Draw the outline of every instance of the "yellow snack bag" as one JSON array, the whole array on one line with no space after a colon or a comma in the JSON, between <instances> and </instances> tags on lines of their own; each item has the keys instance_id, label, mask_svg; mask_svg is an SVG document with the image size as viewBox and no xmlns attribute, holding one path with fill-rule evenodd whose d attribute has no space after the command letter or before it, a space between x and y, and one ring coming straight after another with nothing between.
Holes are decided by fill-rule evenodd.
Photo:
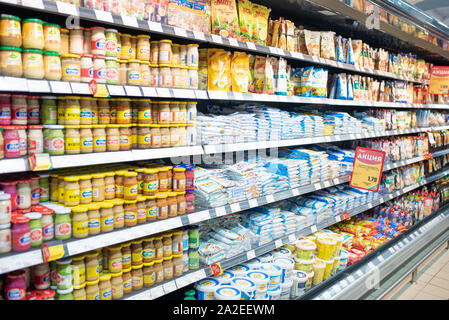
<instances>
[{"instance_id":1,"label":"yellow snack bag","mask_svg":"<svg viewBox=\"0 0 449 320\"><path fill-rule=\"evenodd\" d=\"M243 52L239 52L235 51L233 55L231 62L231 68L232 90L234 92L248 92L249 80L249 56Z\"/></svg>"},{"instance_id":2,"label":"yellow snack bag","mask_svg":"<svg viewBox=\"0 0 449 320\"><path fill-rule=\"evenodd\" d=\"M268 21L270 10L266 7L261 5L253 4L252 7L253 18L252 37L253 42L260 45L266 45L267 36L268 30Z\"/></svg>"},{"instance_id":3,"label":"yellow snack bag","mask_svg":"<svg viewBox=\"0 0 449 320\"><path fill-rule=\"evenodd\" d=\"M230 54L226 51L222 49L208 49L208 90L229 91L231 86L230 71L231 59Z\"/></svg>"},{"instance_id":4,"label":"yellow snack bag","mask_svg":"<svg viewBox=\"0 0 449 320\"><path fill-rule=\"evenodd\" d=\"M247 41L250 42L252 37L253 16L252 11L252 3L248 0L238 0L238 11L239 21L240 35L239 40L243 41Z\"/></svg>"}]
</instances>

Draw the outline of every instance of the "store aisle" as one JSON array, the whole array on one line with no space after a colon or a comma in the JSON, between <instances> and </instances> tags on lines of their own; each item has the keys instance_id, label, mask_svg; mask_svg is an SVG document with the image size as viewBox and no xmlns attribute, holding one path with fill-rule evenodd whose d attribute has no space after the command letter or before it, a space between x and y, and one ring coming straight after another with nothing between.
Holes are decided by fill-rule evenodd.
<instances>
[{"instance_id":1,"label":"store aisle","mask_svg":"<svg viewBox=\"0 0 449 320\"><path fill-rule=\"evenodd\" d=\"M416 284L408 283L391 298L393 300L445 300L449 299L449 250L443 249L428 263L418 272L418 279Z\"/></svg>"}]
</instances>

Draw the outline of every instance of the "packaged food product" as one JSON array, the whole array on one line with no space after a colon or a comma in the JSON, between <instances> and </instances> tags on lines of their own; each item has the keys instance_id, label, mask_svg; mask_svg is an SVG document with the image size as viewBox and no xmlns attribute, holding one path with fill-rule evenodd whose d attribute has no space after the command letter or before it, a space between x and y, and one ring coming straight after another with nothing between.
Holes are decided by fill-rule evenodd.
<instances>
[{"instance_id":1,"label":"packaged food product","mask_svg":"<svg viewBox=\"0 0 449 320\"><path fill-rule=\"evenodd\" d=\"M253 17L252 4L249 0L238 0L238 6L239 28L240 33L239 40L251 42L252 38Z\"/></svg>"},{"instance_id":2,"label":"packaged food product","mask_svg":"<svg viewBox=\"0 0 449 320\"><path fill-rule=\"evenodd\" d=\"M1 46L0 49L0 71L2 75L16 77L21 77L23 74L22 54L22 49L14 47Z\"/></svg>"},{"instance_id":3,"label":"packaged food product","mask_svg":"<svg viewBox=\"0 0 449 320\"><path fill-rule=\"evenodd\" d=\"M304 35L305 43L307 50L307 54L313 56L319 57L320 55L320 36L321 36L319 31L314 31L304 30Z\"/></svg>"},{"instance_id":4,"label":"packaged food product","mask_svg":"<svg viewBox=\"0 0 449 320\"><path fill-rule=\"evenodd\" d=\"M266 45L268 30L268 22L269 14L271 10L264 6L252 3L252 8L253 17L252 36L252 42L262 45Z\"/></svg>"},{"instance_id":5,"label":"packaged food product","mask_svg":"<svg viewBox=\"0 0 449 320\"><path fill-rule=\"evenodd\" d=\"M235 92L248 92L249 80L249 58L247 54L243 52L239 52L235 51L233 54L231 62L231 69L232 91Z\"/></svg>"},{"instance_id":6,"label":"packaged food product","mask_svg":"<svg viewBox=\"0 0 449 320\"><path fill-rule=\"evenodd\" d=\"M80 82L81 76L81 62L80 55L74 54L62 54L61 57L62 75L62 79L63 81L67 81Z\"/></svg>"},{"instance_id":7,"label":"packaged food product","mask_svg":"<svg viewBox=\"0 0 449 320\"><path fill-rule=\"evenodd\" d=\"M27 78L36 79L43 79L45 75L43 56L43 51L35 49L23 49L23 76Z\"/></svg>"},{"instance_id":8,"label":"packaged food product","mask_svg":"<svg viewBox=\"0 0 449 320\"><path fill-rule=\"evenodd\" d=\"M208 90L230 91L231 83L230 67L231 65L231 58L229 53L222 49L208 49Z\"/></svg>"},{"instance_id":9,"label":"packaged food product","mask_svg":"<svg viewBox=\"0 0 449 320\"><path fill-rule=\"evenodd\" d=\"M22 39L21 20L19 17L7 14L2 14L0 17L0 45L3 46L22 47Z\"/></svg>"},{"instance_id":10,"label":"packaged food product","mask_svg":"<svg viewBox=\"0 0 449 320\"><path fill-rule=\"evenodd\" d=\"M211 33L219 35L225 38L231 37L237 39L239 36L239 24L237 12L237 8L235 0L221 1L223 0L211 0L211 20L212 28Z\"/></svg>"},{"instance_id":11,"label":"packaged food product","mask_svg":"<svg viewBox=\"0 0 449 320\"><path fill-rule=\"evenodd\" d=\"M334 32L328 31L330 32L321 32L321 36L320 47L321 57L325 59L335 60L336 59L335 52L335 43L334 39L335 35L335 32Z\"/></svg>"},{"instance_id":12,"label":"packaged food product","mask_svg":"<svg viewBox=\"0 0 449 320\"><path fill-rule=\"evenodd\" d=\"M43 50L45 45L44 33L43 26L43 21L39 19L33 19L24 19L22 22L22 45L24 49L34 49Z\"/></svg>"},{"instance_id":13,"label":"packaged food product","mask_svg":"<svg viewBox=\"0 0 449 320\"><path fill-rule=\"evenodd\" d=\"M60 54L56 52L44 52L43 54L44 70L45 71L44 75L45 79L50 80L61 80L62 76L61 62L60 58Z\"/></svg>"}]
</instances>

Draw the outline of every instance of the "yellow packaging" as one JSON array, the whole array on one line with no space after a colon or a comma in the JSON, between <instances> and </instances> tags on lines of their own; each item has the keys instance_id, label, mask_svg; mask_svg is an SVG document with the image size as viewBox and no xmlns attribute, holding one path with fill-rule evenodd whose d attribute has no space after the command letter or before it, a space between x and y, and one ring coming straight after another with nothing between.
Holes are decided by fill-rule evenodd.
<instances>
[{"instance_id":1,"label":"yellow packaging","mask_svg":"<svg viewBox=\"0 0 449 320\"><path fill-rule=\"evenodd\" d=\"M134 185L130 187L124 186L124 196L127 197L133 197L137 195L138 193L138 189L137 185Z\"/></svg>"},{"instance_id":2,"label":"yellow packaging","mask_svg":"<svg viewBox=\"0 0 449 320\"><path fill-rule=\"evenodd\" d=\"M231 62L231 69L232 91L235 92L244 92L244 93L248 92L249 82L249 57L245 52L240 52L234 51Z\"/></svg>"},{"instance_id":3,"label":"yellow packaging","mask_svg":"<svg viewBox=\"0 0 449 320\"><path fill-rule=\"evenodd\" d=\"M313 264L312 265L314 274L313 281L313 285L317 285L321 283L323 279L326 263L322 260L318 258L317 258Z\"/></svg>"},{"instance_id":4,"label":"yellow packaging","mask_svg":"<svg viewBox=\"0 0 449 320\"><path fill-rule=\"evenodd\" d=\"M137 143L140 145L144 145L151 146L151 133L149 133L145 135L138 135L137 139Z\"/></svg>"},{"instance_id":5,"label":"yellow packaging","mask_svg":"<svg viewBox=\"0 0 449 320\"><path fill-rule=\"evenodd\" d=\"M81 151L84 151L92 152L93 144L93 138L91 137L81 137L80 142L80 147ZM86 153L88 152L84 152Z\"/></svg>"},{"instance_id":6,"label":"yellow packaging","mask_svg":"<svg viewBox=\"0 0 449 320\"><path fill-rule=\"evenodd\" d=\"M65 121L80 121L80 108L77 106L66 106L65 110L64 111L64 117Z\"/></svg>"},{"instance_id":7,"label":"yellow packaging","mask_svg":"<svg viewBox=\"0 0 449 320\"><path fill-rule=\"evenodd\" d=\"M269 14L271 10L264 6L256 4L252 4L253 21L252 32L252 39L254 43L261 45L266 45L268 30L268 22Z\"/></svg>"},{"instance_id":8,"label":"yellow packaging","mask_svg":"<svg viewBox=\"0 0 449 320\"><path fill-rule=\"evenodd\" d=\"M131 120L132 116L131 111L131 109L127 109L121 110L117 109L117 113L116 118L118 120Z\"/></svg>"},{"instance_id":9,"label":"yellow packaging","mask_svg":"<svg viewBox=\"0 0 449 320\"><path fill-rule=\"evenodd\" d=\"M325 270L324 268L323 280L324 280L328 279L331 275L332 270L334 262L334 260L333 258L327 261L325 260L321 260L326 264Z\"/></svg>"},{"instance_id":10,"label":"yellow packaging","mask_svg":"<svg viewBox=\"0 0 449 320\"><path fill-rule=\"evenodd\" d=\"M66 137L65 140L65 150L68 151L80 150L81 147L80 142L80 138L78 137Z\"/></svg>"},{"instance_id":11,"label":"yellow packaging","mask_svg":"<svg viewBox=\"0 0 449 320\"><path fill-rule=\"evenodd\" d=\"M208 49L208 90L230 91L231 83L230 68L231 62L231 58L229 53L222 49Z\"/></svg>"},{"instance_id":12,"label":"yellow packaging","mask_svg":"<svg viewBox=\"0 0 449 320\"><path fill-rule=\"evenodd\" d=\"M73 221L72 224L72 231L74 236L76 235L88 233L88 221Z\"/></svg>"},{"instance_id":13,"label":"yellow packaging","mask_svg":"<svg viewBox=\"0 0 449 320\"><path fill-rule=\"evenodd\" d=\"M80 198L85 200L89 200L91 203L93 193L92 188L85 188L80 190Z\"/></svg>"},{"instance_id":14,"label":"yellow packaging","mask_svg":"<svg viewBox=\"0 0 449 320\"><path fill-rule=\"evenodd\" d=\"M240 35L239 40L244 41L251 42L252 36L253 18L252 7L252 3L248 0L238 0L238 11L239 21Z\"/></svg>"},{"instance_id":15,"label":"yellow packaging","mask_svg":"<svg viewBox=\"0 0 449 320\"><path fill-rule=\"evenodd\" d=\"M336 240L334 240L331 236L325 235L319 235L316 242L317 246L317 257L323 260L330 261L333 256L336 245Z\"/></svg>"},{"instance_id":16,"label":"yellow packaging","mask_svg":"<svg viewBox=\"0 0 449 320\"><path fill-rule=\"evenodd\" d=\"M80 191L78 190L64 190L64 202L68 203L71 202L79 202L80 195Z\"/></svg>"}]
</instances>

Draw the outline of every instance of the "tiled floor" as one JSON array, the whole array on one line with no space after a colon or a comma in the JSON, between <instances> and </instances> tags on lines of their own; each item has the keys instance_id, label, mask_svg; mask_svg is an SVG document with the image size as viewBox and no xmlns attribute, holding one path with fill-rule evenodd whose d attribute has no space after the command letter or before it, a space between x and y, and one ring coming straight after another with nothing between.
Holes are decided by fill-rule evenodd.
<instances>
[{"instance_id":1,"label":"tiled floor","mask_svg":"<svg viewBox=\"0 0 449 320\"><path fill-rule=\"evenodd\" d=\"M418 278L416 284L408 283L395 294L391 299L394 300L449 300L449 250L444 249L439 253L428 263L421 269L418 269Z\"/></svg>"}]
</instances>

